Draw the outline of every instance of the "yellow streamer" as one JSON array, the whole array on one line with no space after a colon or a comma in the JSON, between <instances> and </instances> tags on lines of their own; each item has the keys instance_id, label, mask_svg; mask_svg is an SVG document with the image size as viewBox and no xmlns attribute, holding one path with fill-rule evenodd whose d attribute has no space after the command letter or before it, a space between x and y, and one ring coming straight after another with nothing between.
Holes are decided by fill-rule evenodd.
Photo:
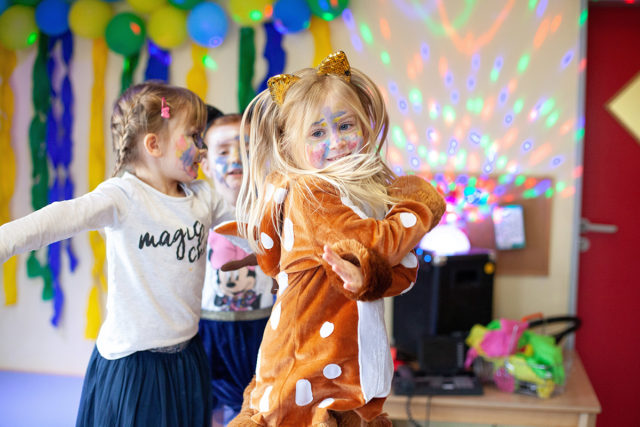
<instances>
[{"instance_id":1,"label":"yellow streamer","mask_svg":"<svg viewBox=\"0 0 640 427\"><path fill-rule=\"evenodd\" d=\"M11 220L10 202L14 192L16 172L15 157L11 144L11 128L14 111L14 95L9 80L16 65L16 56L15 52L0 46L0 165L0 217L0 225ZM5 298L5 305L14 305L17 300L17 258L13 257L3 265L3 279Z\"/></svg>"},{"instance_id":2,"label":"yellow streamer","mask_svg":"<svg viewBox=\"0 0 640 427\"><path fill-rule=\"evenodd\" d=\"M108 53L108 49L104 38L98 38L94 40L92 53L94 73L94 83L92 89L91 111L88 162L89 160L88 175L89 189L92 190L104 180L106 175L106 163L104 129L105 75ZM105 272L106 249L104 240L98 231L91 231L88 236L94 257L94 264L92 270L92 284L87 303L87 321L85 331L85 337L89 339L96 339L103 318L100 301L100 292L107 293L107 283Z\"/></svg>"},{"instance_id":3,"label":"yellow streamer","mask_svg":"<svg viewBox=\"0 0 640 427\"><path fill-rule=\"evenodd\" d=\"M208 53L207 49L192 42L191 51L193 65L186 77L187 83L187 88L195 93L206 102L208 86L206 71L204 64L204 59Z\"/></svg>"},{"instance_id":4,"label":"yellow streamer","mask_svg":"<svg viewBox=\"0 0 640 427\"><path fill-rule=\"evenodd\" d=\"M313 15L310 22L309 30L313 36L315 48L314 57L312 66L317 67L322 61L326 57L333 52L331 42L329 22Z\"/></svg>"},{"instance_id":5,"label":"yellow streamer","mask_svg":"<svg viewBox=\"0 0 640 427\"><path fill-rule=\"evenodd\" d=\"M208 86L206 71L204 64L204 59L208 53L207 49L192 42L191 49L191 53L193 62L193 66L188 73L186 78L187 88L198 95L202 99L206 102ZM207 179L203 173L200 167L198 174L198 179Z\"/></svg>"}]
</instances>

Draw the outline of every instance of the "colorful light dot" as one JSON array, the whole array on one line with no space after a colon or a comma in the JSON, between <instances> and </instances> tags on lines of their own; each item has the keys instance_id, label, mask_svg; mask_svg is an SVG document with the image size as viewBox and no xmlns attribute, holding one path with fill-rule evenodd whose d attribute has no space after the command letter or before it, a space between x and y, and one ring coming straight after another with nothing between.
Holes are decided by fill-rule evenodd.
<instances>
[{"instance_id":1,"label":"colorful light dot","mask_svg":"<svg viewBox=\"0 0 640 427\"><path fill-rule=\"evenodd\" d=\"M386 65L388 65L390 62L390 57L388 52L384 51L380 53L380 55L382 62Z\"/></svg>"},{"instance_id":2,"label":"colorful light dot","mask_svg":"<svg viewBox=\"0 0 640 427\"><path fill-rule=\"evenodd\" d=\"M362 38L365 42L366 43L370 45L373 43L373 36L371 32L371 31L367 25L363 23L363 24L360 25L360 33L362 37Z\"/></svg>"}]
</instances>

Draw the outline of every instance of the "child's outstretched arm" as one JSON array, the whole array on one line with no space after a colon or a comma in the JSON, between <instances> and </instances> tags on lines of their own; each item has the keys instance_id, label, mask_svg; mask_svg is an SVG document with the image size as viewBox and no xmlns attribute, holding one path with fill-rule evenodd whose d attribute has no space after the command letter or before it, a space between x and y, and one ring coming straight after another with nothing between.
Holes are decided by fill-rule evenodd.
<instances>
[{"instance_id":1,"label":"child's outstretched arm","mask_svg":"<svg viewBox=\"0 0 640 427\"><path fill-rule=\"evenodd\" d=\"M0 265L14 255L41 248L47 245L70 237L80 232L100 229L116 223L126 210L127 204L122 190L115 186L103 183L96 190L74 199L53 203L38 210L26 216L0 226Z\"/></svg>"}]
</instances>

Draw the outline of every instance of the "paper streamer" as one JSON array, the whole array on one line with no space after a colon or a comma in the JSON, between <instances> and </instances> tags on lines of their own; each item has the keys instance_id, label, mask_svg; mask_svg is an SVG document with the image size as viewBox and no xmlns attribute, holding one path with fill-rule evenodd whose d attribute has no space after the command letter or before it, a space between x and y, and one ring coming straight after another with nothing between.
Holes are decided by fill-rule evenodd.
<instances>
[{"instance_id":1,"label":"paper streamer","mask_svg":"<svg viewBox=\"0 0 640 427\"><path fill-rule=\"evenodd\" d=\"M70 66L73 53L73 39L70 31L66 31L62 36L49 38L49 56L47 68L50 85L51 102L47 115L47 151L53 174L53 182L49 188L48 203L65 200L73 198L74 188L70 170L73 148L72 137L73 117L72 113L74 100L70 77ZM48 248L48 262L52 278L54 311L51 322L54 326L58 326L64 303L64 298L60 278L62 268L61 254L64 249L67 253L70 264L70 270L74 271L77 266L77 258L73 251L70 238L63 241L52 243ZM61 51L61 58L57 57L57 51Z\"/></svg>"},{"instance_id":2,"label":"paper streamer","mask_svg":"<svg viewBox=\"0 0 640 427\"><path fill-rule=\"evenodd\" d=\"M266 22L264 26L266 37L266 41L263 56L266 60L268 64L268 68L267 73L257 91L259 93L266 89L267 89L267 82L269 78L275 75L283 73L286 60L286 54L282 46L282 41L283 37L281 33L276 30L274 24L271 22Z\"/></svg>"},{"instance_id":3,"label":"paper streamer","mask_svg":"<svg viewBox=\"0 0 640 427\"><path fill-rule=\"evenodd\" d=\"M121 94L131 85L133 80L133 76L137 67L139 60L139 53L134 54L134 55L124 58L123 65L123 70L121 76Z\"/></svg>"},{"instance_id":4,"label":"paper streamer","mask_svg":"<svg viewBox=\"0 0 640 427\"><path fill-rule=\"evenodd\" d=\"M312 16L310 23L309 30L313 37L315 50L314 51L314 58L312 66L315 67L319 65L324 58L333 52L331 42L329 22L322 19L316 16Z\"/></svg>"},{"instance_id":5,"label":"paper streamer","mask_svg":"<svg viewBox=\"0 0 640 427\"><path fill-rule=\"evenodd\" d=\"M0 157L0 225L11 221L10 203L14 192L16 173L15 155L11 143L11 130L14 111L14 95L9 81L16 64L16 52L4 48L0 44L0 153L3 153ZM5 305L14 305L17 301L17 257L14 256L3 264L3 285L5 297Z\"/></svg>"},{"instance_id":6,"label":"paper streamer","mask_svg":"<svg viewBox=\"0 0 640 427\"><path fill-rule=\"evenodd\" d=\"M105 73L107 64L108 48L104 38L98 38L93 41L92 55L94 75L92 92L88 160L88 181L90 191L96 188L106 177L106 154L104 132ZM107 292L107 281L105 273L106 248L104 240L99 231L89 231L89 240L94 260L92 271L92 282L87 303L85 335L86 339L96 339L103 319L102 307L100 303L100 295Z\"/></svg>"},{"instance_id":7,"label":"paper streamer","mask_svg":"<svg viewBox=\"0 0 640 427\"><path fill-rule=\"evenodd\" d=\"M32 168L31 204L34 211L46 206L48 202L49 167L47 159L46 132L46 120L50 105L50 83L47 71L48 49L49 40L47 35L40 33L38 40L38 49L32 72L32 98L34 113L29 130L29 140ZM39 258L43 258L44 249L31 252L27 260L27 275L31 278L41 277L44 282L42 294L43 300L50 300L53 296L51 272L46 262L41 262Z\"/></svg>"},{"instance_id":8,"label":"paper streamer","mask_svg":"<svg viewBox=\"0 0 640 427\"><path fill-rule=\"evenodd\" d=\"M192 66L187 74L186 79L187 88L198 95L203 100L206 102L207 96L208 85L205 64L205 60L208 54L208 49L195 43L191 43L191 48ZM198 169L198 179L207 179L201 168Z\"/></svg>"},{"instance_id":9,"label":"paper streamer","mask_svg":"<svg viewBox=\"0 0 640 427\"><path fill-rule=\"evenodd\" d=\"M160 80L169 83L169 69L171 62L171 55L169 51L161 48L150 40L147 40L148 54L147 67L145 71L145 80Z\"/></svg>"},{"instance_id":10,"label":"paper streamer","mask_svg":"<svg viewBox=\"0 0 640 427\"><path fill-rule=\"evenodd\" d=\"M254 74L255 54L255 30L251 27L242 27L240 30L239 57L238 101L239 111L243 111L255 96L255 91L252 86L252 82Z\"/></svg>"},{"instance_id":11,"label":"paper streamer","mask_svg":"<svg viewBox=\"0 0 640 427\"><path fill-rule=\"evenodd\" d=\"M208 84L205 65L204 67L204 60L208 53L207 49L192 42L191 47L192 67L189 71L186 78L187 88L198 95L202 99L206 101L207 97Z\"/></svg>"}]
</instances>

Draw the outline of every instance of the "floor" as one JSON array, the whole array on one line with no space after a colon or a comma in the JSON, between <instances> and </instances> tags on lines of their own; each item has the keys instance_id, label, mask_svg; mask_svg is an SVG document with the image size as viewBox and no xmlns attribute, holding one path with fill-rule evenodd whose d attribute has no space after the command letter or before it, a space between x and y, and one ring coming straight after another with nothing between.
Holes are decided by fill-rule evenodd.
<instances>
[{"instance_id":1,"label":"floor","mask_svg":"<svg viewBox=\"0 0 640 427\"><path fill-rule=\"evenodd\" d=\"M77 377L40 374L6 371L0 371L0 427L65 427L74 426L82 387L83 377Z\"/></svg>"},{"instance_id":2,"label":"floor","mask_svg":"<svg viewBox=\"0 0 640 427\"><path fill-rule=\"evenodd\" d=\"M6 371L0 370L0 427L74 427L82 386L83 378L77 377ZM431 422L428 427L483 427L473 424L454 424ZM394 421L393 425L399 427L407 427L426 426L427 423L412 424L408 422ZM213 422L212 426L221 425Z\"/></svg>"}]
</instances>

